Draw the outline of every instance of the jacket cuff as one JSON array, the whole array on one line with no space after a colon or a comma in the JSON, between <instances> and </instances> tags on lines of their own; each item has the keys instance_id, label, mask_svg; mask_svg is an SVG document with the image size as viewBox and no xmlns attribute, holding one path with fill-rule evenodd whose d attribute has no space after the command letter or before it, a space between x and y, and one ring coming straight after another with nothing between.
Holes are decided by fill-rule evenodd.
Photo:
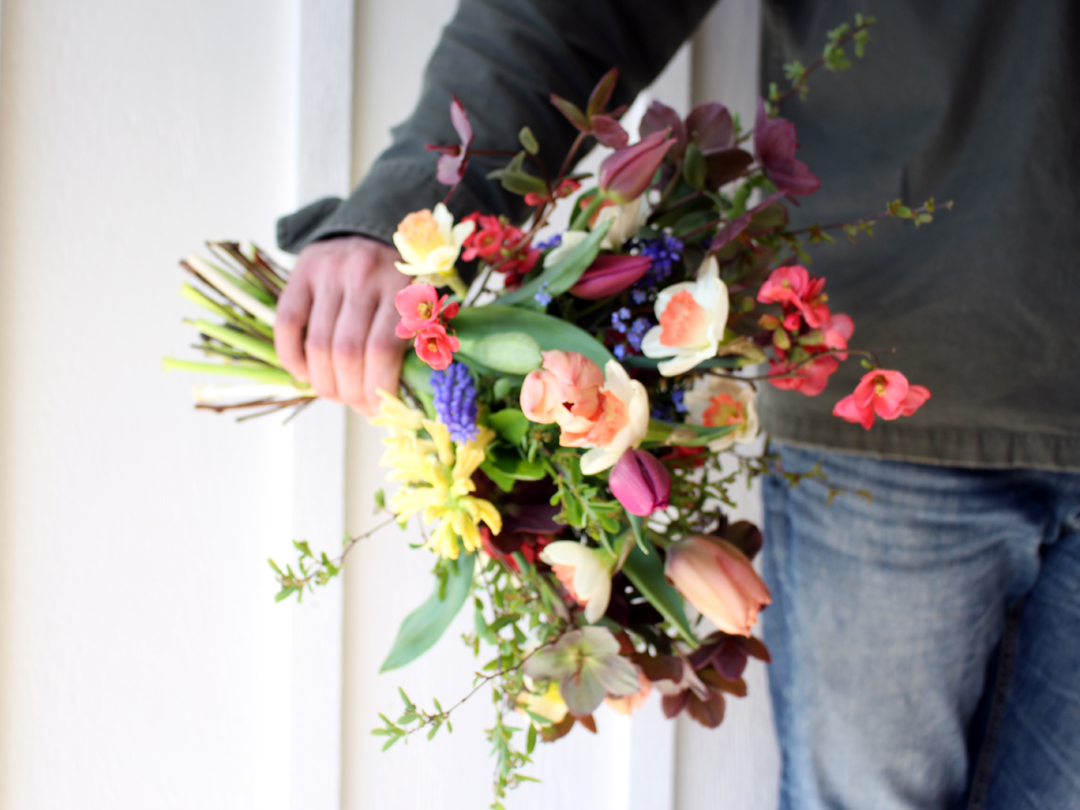
<instances>
[{"instance_id":1,"label":"jacket cuff","mask_svg":"<svg viewBox=\"0 0 1080 810\"><path fill-rule=\"evenodd\" d=\"M375 164L362 182L348 199L325 198L277 220L277 240L280 249L295 254L313 242L339 236L360 235L392 245L392 236L401 220L409 213L426 208L430 209L446 197L448 187L436 181L434 165L430 161L418 162L407 159L382 159ZM448 207L457 219L482 207L464 183L457 188Z\"/></svg>"}]
</instances>

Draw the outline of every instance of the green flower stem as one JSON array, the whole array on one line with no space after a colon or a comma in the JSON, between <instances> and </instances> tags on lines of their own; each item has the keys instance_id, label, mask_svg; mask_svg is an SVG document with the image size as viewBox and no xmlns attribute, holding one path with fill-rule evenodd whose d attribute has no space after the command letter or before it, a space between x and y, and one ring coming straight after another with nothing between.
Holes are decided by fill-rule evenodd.
<instances>
[{"instance_id":1,"label":"green flower stem","mask_svg":"<svg viewBox=\"0 0 1080 810\"><path fill-rule=\"evenodd\" d=\"M238 377L262 383L295 387L302 390L303 386L295 380L286 371L271 368L246 366L234 364L214 363L187 361L165 356L162 360L162 369L169 371L173 370Z\"/></svg>"},{"instance_id":2,"label":"green flower stem","mask_svg":"<svg viewBox=\"0 0 1080 810\"><path fill-rule=\"evenodd\" d=\"M281 363L272 345L266 340L255 338L249 335L224 326L218 325L200 319L193 322L194 326L202 333L214 338L229 346L242 351L277 368L281 368Z\"/></svg>"},{"instance_id":3,"label":"green flower stem","mask_svg":"<svg viewBox=\"0 0 1080 810\"><path fill-rule=\"evenodd\" d=\"M276 310L245 291L242 287L250 287L246 282L234 283L239 281L228 274L207 263L196 254L190 254L182 264L231 301L268 326L272 328L276 317Z\"/></svg>"},{"instance_id":4,"label":"green flower stem","mask_svg":"<svg viewBox=\"0 0 1080 810\"><path fill-rule=\"evenodd\" d=\"M238 312L232 308L221 305L211 299L190 284L183 284L180 291L181 296L236 325L247 330L263 336L272 340L274 335L273 329L255 319Z\"/></svg>"}]
</instances>

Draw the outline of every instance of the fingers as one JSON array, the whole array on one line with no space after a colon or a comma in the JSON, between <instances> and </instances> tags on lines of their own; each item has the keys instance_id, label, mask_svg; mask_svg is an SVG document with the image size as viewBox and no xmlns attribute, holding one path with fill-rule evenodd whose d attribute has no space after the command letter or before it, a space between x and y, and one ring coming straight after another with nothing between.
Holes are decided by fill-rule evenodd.
<instances>
[{"instance_id":1,"label":"fingers","mask_svg":"<svg viewBox=\"0 0 1080 810\"><path fill-rule=\"evenodd\" d=\"M347 287L333 335L332 360L338 397L342 402L365 413L364 388L365 342L370 340L369 332L378 302L378 291L369 284L353 283ZM357 279L360 283L365 279Z\"/></svg>"},{"instance_id":2,"label":"fingers","mask_svg":"<svg viewBox=\"0 0 1080 810\"><path fill-rule=\"evenodd\" d=\"M294 276L279 298L274 328L274 341L275 349L285 369L296 379L303 382L310 382L304 350L304 332L312 306L312 297L311 288L306 276L302 274L302 268L298 266Z\"/></svg>"},{"instance_id":3,"label":"fingers","mask_svg":"<svg viewBox=\"0 0 1080 810\"><path fill-rule=\"evenodd\" d=\"M381 299L369 332L365 354L363 389L364 407L360 409L369 417L375 415L380 401L377 391L382 390L394 394L397 390L403 356L408 343L394 335L394 329L399 319L399 315L393 303L393 295L385 294Z\"/></svg>"},{"instance_id":4,"label":"fingers","mask_svg":"<svg viewBox=\"0 0 1080 810\"><path fill-rule=\"evenodd\" d=\"M309 318L304 348L310 381L317 394L321 397L339 402L336 380L333 364L332 347L335 328L344 297L340 284L326 283L321 285L315 290L314 301Z\"/></svg>"}]
</instances>

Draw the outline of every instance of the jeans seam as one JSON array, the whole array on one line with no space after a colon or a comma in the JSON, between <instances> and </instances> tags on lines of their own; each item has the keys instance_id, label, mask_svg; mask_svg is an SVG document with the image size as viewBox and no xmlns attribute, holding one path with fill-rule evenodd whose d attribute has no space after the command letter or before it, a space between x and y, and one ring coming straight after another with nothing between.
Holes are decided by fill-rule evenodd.
<instances>
[{"instance_id":1,"label":"jeans seam","mask_svg":"<svg viewBox=\"0 0 1080 810\"><path fill-rule=\"evenodd\" d=\"M1009 611L1003 635L998 675L996 679L989 717L983 743L980 750L973 779L967 810L983 810L986 801L997 747L1007 708L1009 691L1016 661L1017 638L1024 600L1022 597Z\"/></svg>"}]
</instances>

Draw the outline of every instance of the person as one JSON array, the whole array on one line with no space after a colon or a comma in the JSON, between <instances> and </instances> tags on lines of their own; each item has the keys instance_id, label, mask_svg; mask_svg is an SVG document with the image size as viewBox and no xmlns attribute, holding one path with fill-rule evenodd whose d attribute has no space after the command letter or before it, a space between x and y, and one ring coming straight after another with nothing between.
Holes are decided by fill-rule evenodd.
<instances>
[{"instance_id":1,"label":"person","mask_svg":"<svg viewBox=\"0 0 1080 810\"><path fill-rule=\"evenodd\" d=\"M1080 808L1080 369L1075 308L1080 299L1080 92L1080 10L1072 0L1024 4L983 0L862 2L858 0L764 0L761 82L785 85L783 63L816 59L829 29L863 10L879 18L868 54L850 71L815 76L808 97L787 102L781 113L798 126L801 158L822 178L823 190L791 209L793 225L847 221L881 210L889 199L955 201L955 209L919 231L886 222L856 247L838 243L812 248L834 306L855 318L857 346L900 349L896 364L934 396L915 416L865 431L830 415L835 400L852 390L861 370L851 362L817 398L763 389L760 414L778 452L780 470L766 480L764 573L776 600L764 614L764 637L774 653L769 679L782 754L781 807L805 809L985 808ZM378 389L393 390L405 345L395 337L393 295L409 281L394 269L390 236L403 215L444 198L427 145L456 142L447 111L453 92L469 111L480 149L512 148L523 122L533 128L548 164L557 164L576 133L547 101L549 92L581 102L606 69L621 71L613 105L627 103L654 78L707 12L712 0L649 3L642 0L463 0L429 62L418 107L350 198L321 200L279 222L279 244L300 255L278 310L276 345L285 367L325 396L371 413ZM477 156L449 205L457 218L475 210L522 218L522 203L485 178L500 158ZM845 494L829 505L826 488L808 482L789 488L782 472L810 470L818 462L834 487L871 491L873 502Z\"/></svg>"}]
</instances>

